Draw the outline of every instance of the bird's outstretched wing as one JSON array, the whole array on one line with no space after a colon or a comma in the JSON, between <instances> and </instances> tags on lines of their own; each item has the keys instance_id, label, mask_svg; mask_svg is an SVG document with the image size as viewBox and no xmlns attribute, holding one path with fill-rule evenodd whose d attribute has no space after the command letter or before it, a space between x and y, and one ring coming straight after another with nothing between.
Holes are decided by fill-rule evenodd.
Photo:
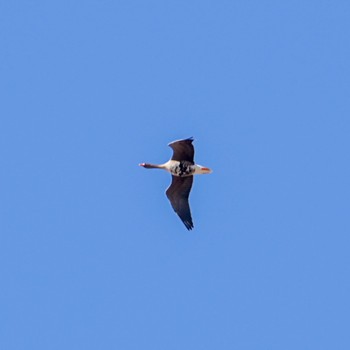
<instances>
[{"instance_id":1,"label":"bird's outstretched wing","mask_svg":"<svg viewBox=\"0 0 350 350\"><path fill-rule=\"evenodd\" d=\"M173 150L173 155L171 159L173 160L182 161L188 161L194 163L194 148L192 144L192 143L194 139L192 137L187 139L174 141L168 144Z\"/></svg>"},{"instance_id":2,"label":"bird's outstretched wing","mask_svg":"<svg viewBox=\"0 0 350 350\"><path fill-rule=\"evenodd\" d=\"M192 220L190 208L188 200L192 185L193 181L193 176L181 177L176 176L172 176L172 182L168 189L167 188L166 194L174 210L178 215L188 230L192 230L194 226Z\"/></svg>"}]
</instances>

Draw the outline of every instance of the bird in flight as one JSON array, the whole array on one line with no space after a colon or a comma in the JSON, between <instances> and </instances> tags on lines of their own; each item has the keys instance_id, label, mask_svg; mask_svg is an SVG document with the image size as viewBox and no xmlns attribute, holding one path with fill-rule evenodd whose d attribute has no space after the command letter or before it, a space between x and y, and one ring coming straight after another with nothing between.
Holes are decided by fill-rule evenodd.
<instances>
[{"instance_id":1,"label":"bird in flight","mask_svg":"<svg viewBox=\"0 0 350 350\"><path fill-rule=\"evenodd\" d=\"M192 230L194 226L193 223L188 199L193 183L193 175L200 174L208 174L212 172L211 169L194 163L194 148L192 143L194 139L192 137L186 139L174 141L168 144L173 149L173 156L168 162L158 165L147 163L138 164L147 169L152 169L152 168L165 170L171 173L172 177L172 183L166 191L166 194L174 210L178 215L188 230Z\"/></svg>"}]
</instances>

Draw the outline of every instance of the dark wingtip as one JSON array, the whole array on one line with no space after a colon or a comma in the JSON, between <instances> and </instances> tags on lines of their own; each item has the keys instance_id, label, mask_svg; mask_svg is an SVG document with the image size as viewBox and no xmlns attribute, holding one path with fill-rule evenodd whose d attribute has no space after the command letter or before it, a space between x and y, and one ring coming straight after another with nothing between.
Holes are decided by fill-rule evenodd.
<instances>
[{"instance_id":1,"label":"dark wingtip","mask_svg":"<svg viewBox=\"0 0 350 350\"><path fill-rule=\"evenodd\" d=\"M183 221L184 224L189 231L193 229L194 227L193 223L188 221Z\"/></svg>"},{"instance_id":2,"label":"dark wingtip","mask_svg":"<svg viewBox=\"0 0 350 350\"><path fill-rule=\"evenodd\" d=\"M185 139L180 139L172 141L173 142L168 143L168 146L170 146L174 143L179 142L188 141L192 142L194 141L194 137L190 137Z\"/></svg>"}]
</instances>

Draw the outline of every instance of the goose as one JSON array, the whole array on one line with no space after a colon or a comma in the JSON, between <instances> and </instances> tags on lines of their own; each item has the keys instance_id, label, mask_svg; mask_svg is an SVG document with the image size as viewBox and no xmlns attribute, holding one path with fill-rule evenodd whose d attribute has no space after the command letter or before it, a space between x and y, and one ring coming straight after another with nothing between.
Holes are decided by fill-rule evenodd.
<instances>
[{"instance_id":1,"label":"goose","mask_svg":"<svg viewBox=\"0 0 350 350\"><path fill-rule=\"evenodd\" d=\"M208 174L213 171L209 168L194 163L194 147L192 143L194 141L193 137L174 141L168 144L172 149L173 153L172 158L167 162L159 165L147 163L140 163L139 166L149 169L162 169L171 173L172 177L172 183L166 191L166 195L170 202L172 207L183 222L185 226L188 230L192 230L194 227L193 223L188 199L193 183L193 175L202 174Z\"/></svg>"}]
</instances>

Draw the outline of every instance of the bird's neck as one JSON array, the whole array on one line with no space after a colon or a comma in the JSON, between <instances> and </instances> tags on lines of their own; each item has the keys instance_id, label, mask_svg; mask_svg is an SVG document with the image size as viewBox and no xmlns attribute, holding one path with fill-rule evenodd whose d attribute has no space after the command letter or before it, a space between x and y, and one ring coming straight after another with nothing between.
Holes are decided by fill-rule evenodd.
<instances>
[{"instance_id":1,"label":"bird's neck","mask_svg":"<svg viewBox=\"0 0 350 350\"><path fill-rule=\"evenodd\" d=\"M144 168L149 169L162 169L164 168L163 165L160 165L148 163L144 163L143 166Z\"/></svg>"}]
</instances>

